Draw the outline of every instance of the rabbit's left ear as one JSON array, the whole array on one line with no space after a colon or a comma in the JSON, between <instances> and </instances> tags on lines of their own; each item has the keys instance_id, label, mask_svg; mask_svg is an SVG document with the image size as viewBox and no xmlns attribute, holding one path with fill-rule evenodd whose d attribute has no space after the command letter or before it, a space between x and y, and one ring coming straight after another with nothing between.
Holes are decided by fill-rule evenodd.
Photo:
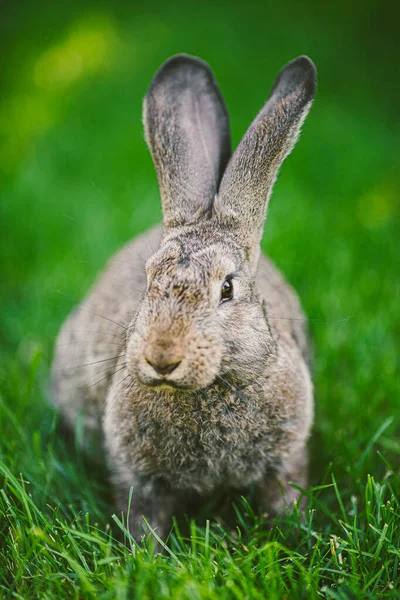
<instances>
[{"instance_id":1,"label":"rabbit's left ear","mask_svg":"<svg viewBox=\"0 0 400 600\"><path fill-rule=\"evenodd\" d=\"M195 222L202 218L210 216L212 204L224 170L230 156L230 132L228 115L223 98L209 66L203 60L181 53L169 59L160 67L153 80L145 99L143 115L146 139L152 155L158 177L163 213L163 223L165 227L172 227Z\"/></svg>"},{"instance_id":2,"label":"rabbit's left ear","mask_svg":"<svg viewBox=\"0 0 400 600\"><path fill-rule=\"evenodd\" d=\"M310 109L316 88L316 71L313 62L304 55L288 63L280 72L267 102L250 127L234 153L224 173L218 194L214 204L214 216L221 226L231 231L253 259L257 259L259 252L259 245L262 235L268 200L280 166L293 147L298 137L301 126Z\"/></svg>"}]
</instances>

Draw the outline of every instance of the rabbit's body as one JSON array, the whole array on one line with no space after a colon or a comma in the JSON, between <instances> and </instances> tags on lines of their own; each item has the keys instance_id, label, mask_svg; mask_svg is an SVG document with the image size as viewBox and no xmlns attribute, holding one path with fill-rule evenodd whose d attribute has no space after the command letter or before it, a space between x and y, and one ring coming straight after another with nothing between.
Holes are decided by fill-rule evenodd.
<instances>
[{"instance_id":1,"label":"rabbit's body","mask_svg":"<svg viewBox=\"0 0 400 600\"><path fill-rule=\"evenodd\" d=\"M308 346L304 317L297 296L268 258L258 256L259 236L249 244L248 222L241 230L234 225L235 210L223 213L224 190L214 199L215 216L197 209L195 222L182 213L182 206L174 213L163 207L171 221L137 238L118 253L82 305L72 313L59 335L53 370L53 396L72 428L81 412L88 429L103 430L109 465L121 508L126 508L129 489L134 487L130 519L133 534L137 536L142 513L166 536L173 515L184 511L191 497L206 497L231 489L243 490L255 483L262 508L272 513L279 512L299 494L289 481L304 486L306 481L306 444L313 416L312 386L308 365ZM150 124L147 134L160 179L165 176L165 165L160 165L158 134L151 125L151 102L144 117ZM174 181L169 173L168 190ZM202 132L206 144L208 132ZM252 229L260 230L259 222Z\"/></svg>"}]
</instances>

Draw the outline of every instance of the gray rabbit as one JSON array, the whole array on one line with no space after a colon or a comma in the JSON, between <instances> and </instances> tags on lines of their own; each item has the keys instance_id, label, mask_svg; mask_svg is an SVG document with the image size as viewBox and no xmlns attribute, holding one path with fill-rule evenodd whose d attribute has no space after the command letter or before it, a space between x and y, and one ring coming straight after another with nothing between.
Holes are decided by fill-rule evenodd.
<instances>
[{"instance_id":1,"label":"gray rabbit","mask_svg":"<svg viewBox=\"0 0 400 600\"><path fill-rule=\"evenodd\" d=\"M173 516L186 511L192 499L206 499L227 490L255 489L260 509L271 516L282 512L300 495L295 486L306 486L307 455L306 446L313 417L313 396L305 320L297 296L271 262L259 253L268 200L280 166L294 145L316 91L316 70L310 58L299 57L282 68L268 100L231 157L228 112L209 66L200 59L181 54L167 60L156 73L144 102L144 128L158 177L163 213L163 224L132 241L114 257L83 303L70 315L59 334L52 372L52 395L71 429L81 413L88 431L101 431L119 509L127 510L129 490L133 488L129 520L131 533L139 540L144 516L163 539L168 535Z\"/></svg>"}]
</instances>

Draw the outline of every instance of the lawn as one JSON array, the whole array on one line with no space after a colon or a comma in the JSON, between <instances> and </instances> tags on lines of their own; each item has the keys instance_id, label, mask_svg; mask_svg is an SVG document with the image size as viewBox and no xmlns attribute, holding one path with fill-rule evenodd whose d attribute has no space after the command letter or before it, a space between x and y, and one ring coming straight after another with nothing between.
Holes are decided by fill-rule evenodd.
<instances>
[{"instance_id":1,"label":"lawn","mask_svg":"<svg viewBox=\"0 0 400 600\"><path fill-rule=\"evenodd\" d=\"M155 598L188 599L296 598L375 599L399 597L400 525L400 388L398 377L400 366L400 231L399 125L396 69L399 61L395 4L337 2L332 6L287 2L268 7L265 3L149 3L141 8L129 2L69 2L65 4L16 2L4 9L0 29L2 60L0 103L0 219L1 235L0 300L0 598ZM47 381L56 334L67 313L77 304L111 254L135 235L161 218L155 173L142 135L141 102L156 68L169 55L182 51L200 56L212 65L229 107L235 146L266 98L276 74L284 63L301 54L312 56L319 73L319 90L299 144L283 167L271 201L263 246L299 293L309 318L313 343L316 414L310 448L310 485L303 517L295 510L267 531L245 498L234 505L237 528L228 529L217 523L191 524L190 538L175 530L166 554L153 556L149 539L136 548L125 529L122 515L115 514L105 472L97 471L74 443L63 437L47 397Z\"/></svg>"}]
</instances>

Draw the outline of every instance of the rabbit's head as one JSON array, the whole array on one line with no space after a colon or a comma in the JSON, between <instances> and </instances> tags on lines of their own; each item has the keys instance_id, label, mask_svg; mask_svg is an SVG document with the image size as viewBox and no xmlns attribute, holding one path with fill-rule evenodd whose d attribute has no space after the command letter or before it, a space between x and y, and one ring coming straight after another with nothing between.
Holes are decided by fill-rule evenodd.
<instances>
[{"instance_id":1,"label":"rabbit's head","mask_svg":"<svg viewBox=\"0 0 400 600\"><path fill-rule=\"evenodd\" d=\"M139 310L130 328L127 350L127 367L144 385L196 390L230 374L241 379L245 373L254 379L263 369L275 346L263 304L257 293L255 279L261 240L268 201L279 167L292 148L311 105L316 87L316 68L308 58L302 56L286 65L278 76L268 100L231 157L229 123L225 105L209 66L199 59L184 55L179 55L168 60L155 75L144 102L144 123L147 141L156 167L163 210L163 235L160 247L147 263L147 289Z\"/></svg>"}]
</instances>

